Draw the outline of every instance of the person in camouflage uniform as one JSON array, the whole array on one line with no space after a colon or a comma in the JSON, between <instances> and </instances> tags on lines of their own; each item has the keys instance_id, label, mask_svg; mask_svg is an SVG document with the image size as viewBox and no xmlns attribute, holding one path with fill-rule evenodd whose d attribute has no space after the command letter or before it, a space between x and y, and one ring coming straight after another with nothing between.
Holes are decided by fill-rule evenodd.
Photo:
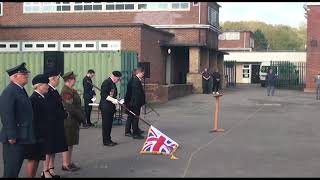
<instances>
[{"instance_id":1,"label":"person in camouflage uniform","mask_svg":"<svg viewBox=\"0 0 320 180\"><path fill-rule=\"evenodd\" d=\"M79 170L79 167L77 166L71 161L73 146L79 144L79 127L80 123L86 123L86 118L81 106L81 99L79 93L72 87L75 85L76 81L76 76L72 71L67 73L66 73L61 77L64 79L65 83L61 91L61 95L63 100L63 103L64 107L69 114L69 116L64 122L65 131L67 146L68 144L68 151L64 152L63 153L63 161L62 170L67 171L74 171Z\"/></svg>"}]
</instances>

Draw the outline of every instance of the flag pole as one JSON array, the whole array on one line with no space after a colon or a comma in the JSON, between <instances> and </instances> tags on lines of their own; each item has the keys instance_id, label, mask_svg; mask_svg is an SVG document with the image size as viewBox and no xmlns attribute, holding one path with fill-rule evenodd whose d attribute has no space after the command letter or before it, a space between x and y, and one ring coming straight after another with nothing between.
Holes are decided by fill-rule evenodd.
<instances>
[{"instance_id":1,"label":"flag pole","mask_svg":"<svg viewBox=\"0 0 320 180\"><path fill-rule=\"evenodd\" d=\"M119 103L119 105L125 109L137 118L141 120L143 122L149 126L151 126L151 124L144 120L144 119L137 115L129 109L122 104ZM86 81L98 90L101 91L101 89L89 81Z\"/></svg>"}]
</instances>

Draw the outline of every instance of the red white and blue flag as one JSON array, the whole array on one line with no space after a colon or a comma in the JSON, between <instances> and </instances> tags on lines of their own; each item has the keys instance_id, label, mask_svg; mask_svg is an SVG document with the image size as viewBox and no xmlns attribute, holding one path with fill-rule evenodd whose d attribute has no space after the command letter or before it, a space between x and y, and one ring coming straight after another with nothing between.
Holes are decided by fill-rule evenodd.
<instances>
[{"instance_id":1,"label":"red white and blue flag","mask_svg":"<svg viewBox=\"0 0 320 180\"><path fill-rule=\"evenodd\" d=\"M141 149L140 153L145 154L154 154L171 155L171 159L178 159L172 155L180 145L167 136L154 127L152 126L151 125L148 131L148 136L144 144L142 149Z\"/></svg>"}]
</instances>

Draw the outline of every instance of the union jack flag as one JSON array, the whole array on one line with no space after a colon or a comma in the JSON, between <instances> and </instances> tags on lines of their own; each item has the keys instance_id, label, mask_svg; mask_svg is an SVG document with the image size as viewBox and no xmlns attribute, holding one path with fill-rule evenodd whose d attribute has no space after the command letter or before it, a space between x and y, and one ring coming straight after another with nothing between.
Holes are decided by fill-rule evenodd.
<instances>
[{"instance_id":1,"label":"union jack flag","mask_svg":"<svg viewBox=\"0 0 320 180\"><path fill-rule=\"evenodd\" d=\"M149 154L147 153L153 154L172 155L171 159L172 158L176 158L173 155L173 154L179 146L180 145L167 136L154 127L152 126L151 125L148 131L148 136L140 152L140 153Z\"/></svg>"}]
</instances>

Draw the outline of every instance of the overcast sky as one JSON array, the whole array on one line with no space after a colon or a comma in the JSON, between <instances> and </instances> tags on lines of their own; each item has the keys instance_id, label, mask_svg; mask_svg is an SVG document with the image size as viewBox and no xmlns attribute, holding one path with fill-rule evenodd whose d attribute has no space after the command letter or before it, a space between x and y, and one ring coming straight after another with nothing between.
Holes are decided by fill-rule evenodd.
<instances>
[{"instance_id":1,"label":"overcast sky","mask_svg":"<svg viewBox=\"0 0 320 180\"><path fill-rule=\"evenodd\" d=\"M260 21L264 22L268 24L281 24L288 25L294 27L298 27L302 22L306 22L304 15L305 12L303 6L306 3L302 2L218 2L219 5L221 5L219 16L220 22L231 21L242 21L253 20Z\"/></svg>"}]
</instances>

